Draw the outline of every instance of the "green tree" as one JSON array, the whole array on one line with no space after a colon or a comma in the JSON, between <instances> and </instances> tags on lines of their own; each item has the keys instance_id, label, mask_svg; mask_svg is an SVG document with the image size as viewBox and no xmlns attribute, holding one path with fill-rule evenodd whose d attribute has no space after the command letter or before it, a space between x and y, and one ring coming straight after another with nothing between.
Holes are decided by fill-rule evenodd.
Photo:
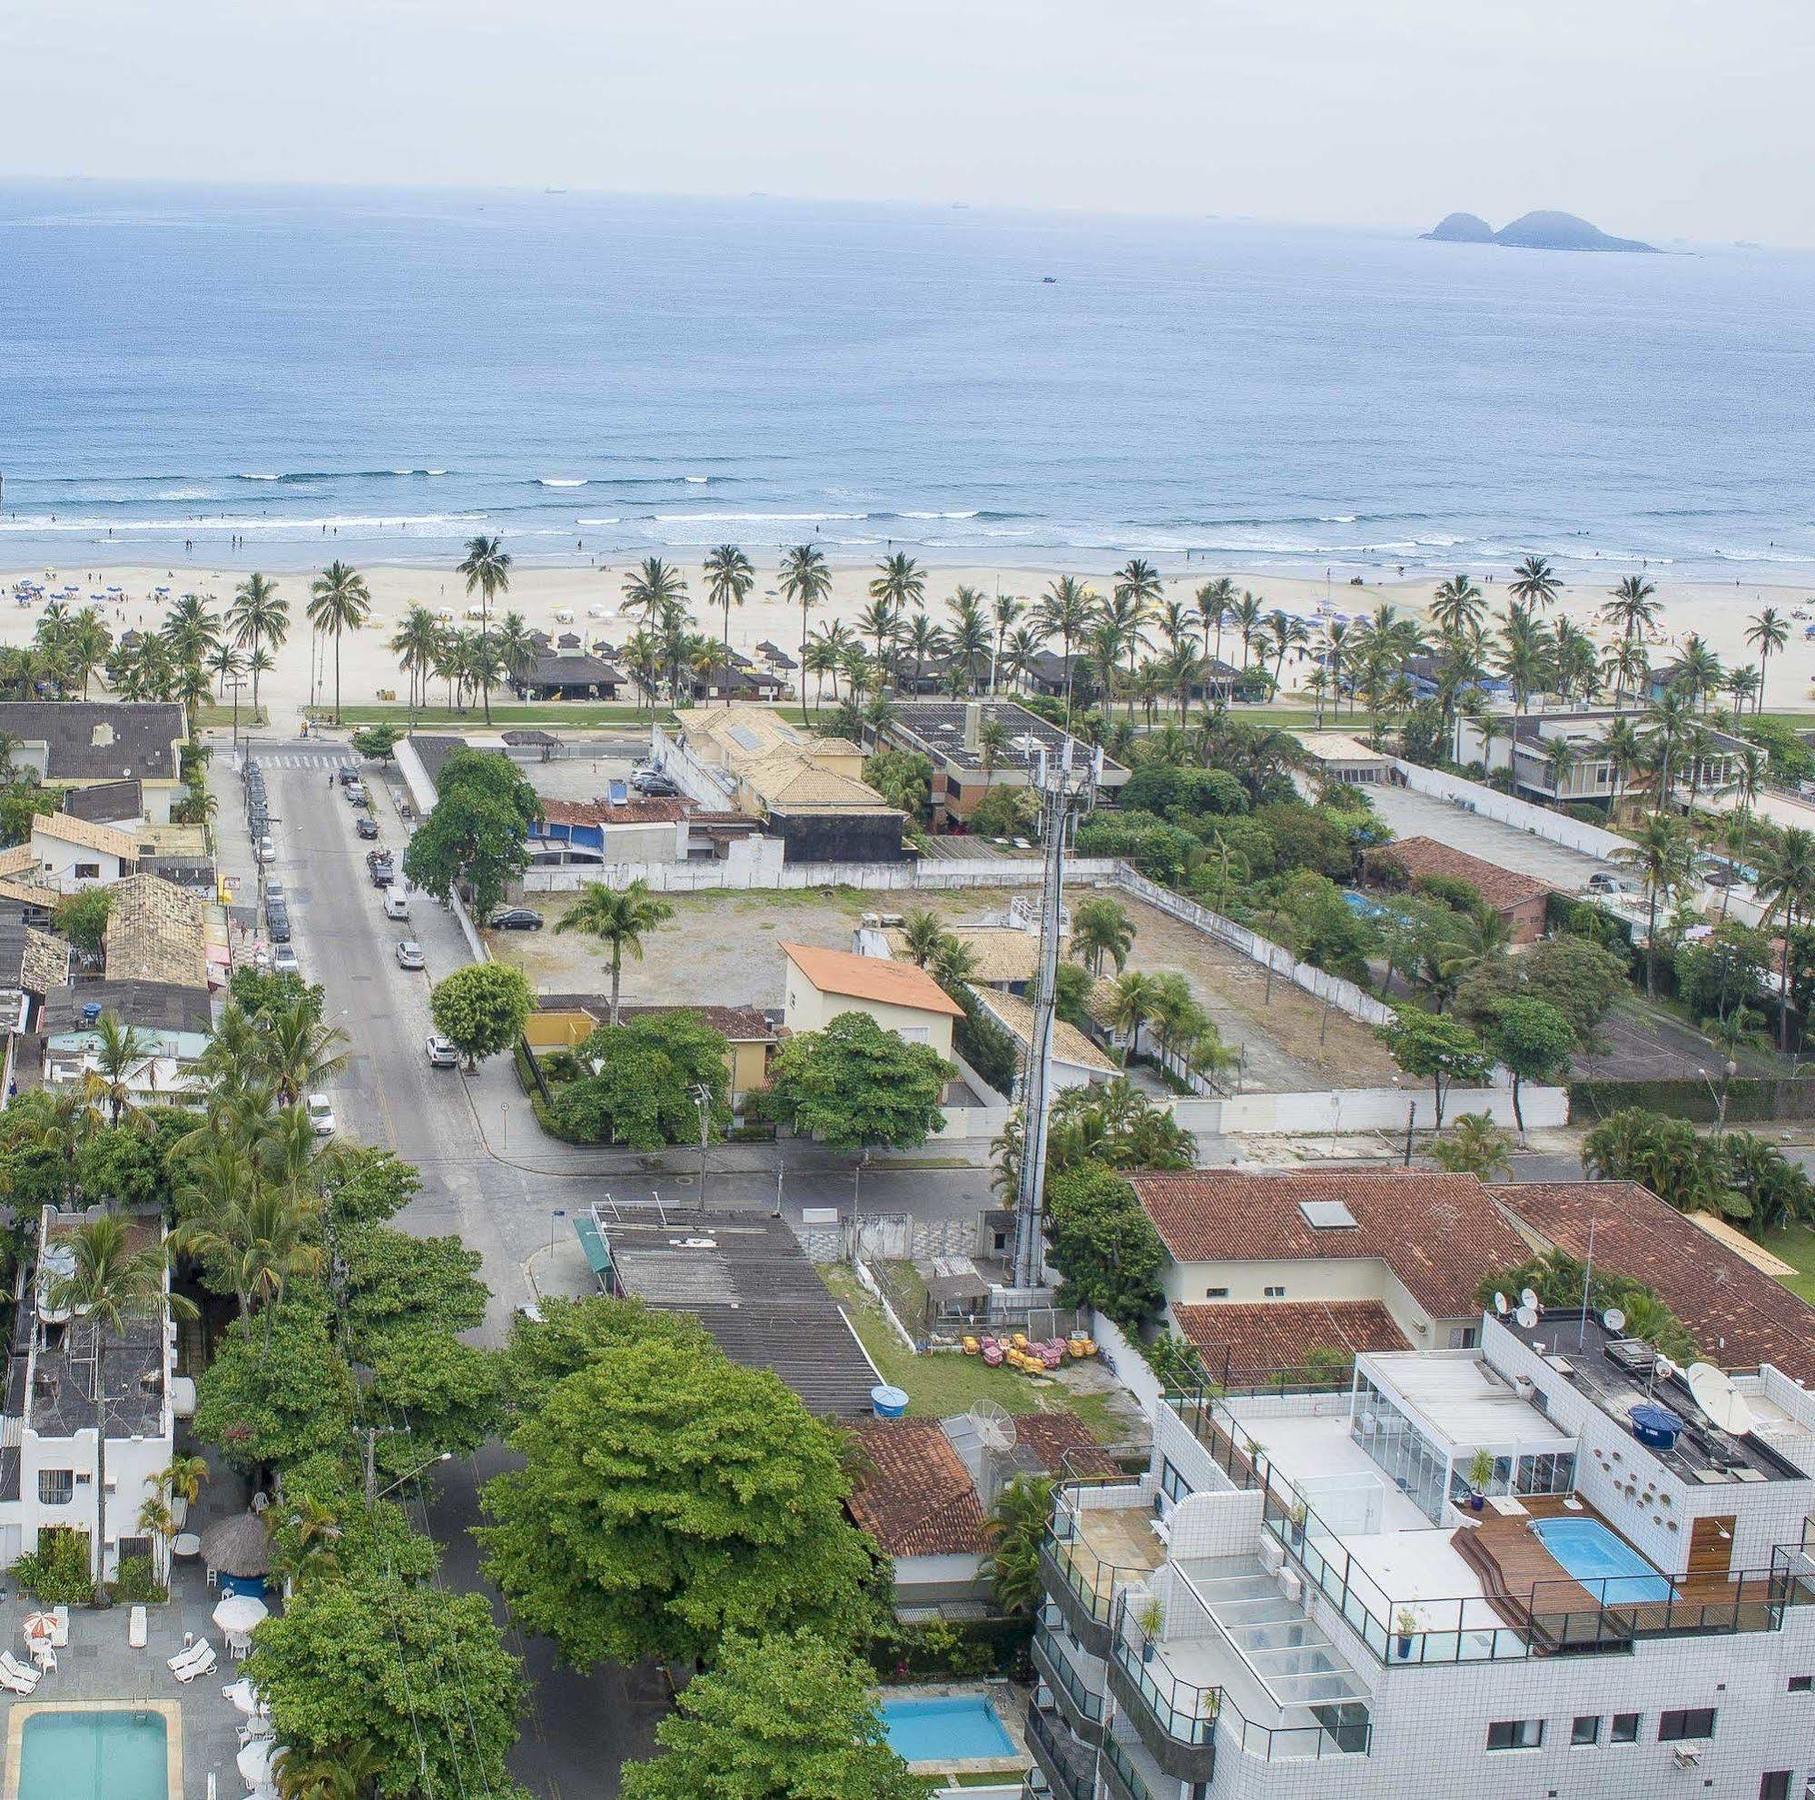
<instances>
[{"instance_id":1,"label":"green tree","mask_svg":"<svg viewBox=\"0 0 1815 1800\"><path fill-rule=\"evenodd\" d=\"M831 589L831 575L822 551L814 544L799 544L785 553L778 572L778 585L784 598L791 604L799 605L801 615L801 638L802 696L804 700L804 680L808 659L808 621L811 610L825 600Z\"/></svg>"},{"instance_id":2,"label":"green tree","mask_svg":"<svg viewBox=\"0 0 1815 1800\"><path fill-rule=\"evenodd\" d=\"M382 1222L394 1216L414 1197L421 1185L419 1171L390 1152L379 1148L340 1146L325 1175L324 1192L330 1216L337 1227Z\"/></svg>"},{"instance_id":3,"label":"green tree","mask_svg":"<svg viewBox=\"0 0 1815 1800\"><path fill-rule=\"evenodd\" d=\"M1100 1163L1086 1162L1066 1173L1049 1176L1045 1194L1047 1231L1053 1263L1063 1274L1059 1303L1070 1306L1088 1305L1102 1311L1126 1330L1137 1330L1162 1310L1165 1301L1158 1279L1167 1259L1163 1244L1128 1181Z\"/></svg>"},{"instance_id":4,"label":"green tree","mask_svg":"<svg viewBox=\"0 0 1815 1800\"><path fill-rule=\"evenodd\" d=\"M803 1631L777 1631L764 1637L728 1636L716 1668L692 1681L655 1732L662 1754L623 1766L619 1790L624 1800L926 1800L933 1783L911 1773L889 1746L875 1705L871 1672L850 1654Z\"/></svg>"},{"instance_id":5,"label":"green tree","mask_svg":"<svg viewBox=\"0 0 1815 1800\"><path fill-rule=\"evenodd\" d=\"M465 1343L435 1321L389 1332L371 1350L372 1397L407 1428L378 1438L377 1461L397 1477L419 1467L430 1453L472 1454L496 1431L501 1419L500 1365L493 1352Z\"/></svg>"},{"instance_id":6,"label":"green tree","mask_svg":"<svg viewBox=\"0 0 1815 1800\"><path fill-rule=\"evenodd\" d=\"M1553 1081L1568 1072L1574 1049L1575 1033L1567 1016L1543 999L1518 996L1502 1004L1488 1034L1487 1045L1493 1056L1511 1072L1514 1115L1522 1139L1524 1134L1521 1099L1523 1081Z\"/></svg>"},{"instance_id":7,"label":"green tree","mask_svg":"<svg viewBox=\"0 0 1815 1800\"><path fill-rule=\"evenodd\" d=\"M81 1220L60 1237L70 1256L70 1267L51 1281L46 1295L52 1307L77 1313L93 1331L90 1400L98 1403L108 1394L107 1365L110 1341L122 1338L130 1320L159 1317L166 1307L173 1317L195 1316L196 1308L185 1296L168 1292L168 1260L164 1244L137 1248L126 1217L113 1211L101 1211ZM95 1525L91 1537L94 1606L103 1607L109 1603L104 1576L106 1533L105 1498L107 1490L106 1430L96 1434Z\"/></svg>"},{"instance_id":8,"label":"green tree","mask_svg":"<svg viewBox=\"0 0 1815 1800\"><path fill-rule=\"evenodd\" d=\"M78 948L97 955L102 951L105 931L111 908L111 894L107 888L96 886L66 896L58 903L55 914L56 930Z\"/></svg>"},{"instance_id":9,"label":"green tree","mask_svg":"<svg viewBox=\"0 0 1815 1800\"><path fill-rule=\"evenodd\" d=\"M1394 1024L1375 1028L1403 1072L1433 1080L1436 1130L1441 1131L1446 1094L1457 1080L1466 1085L1486 1078L1494 1063L1473 1028L1463 1021L1406 1005L1398 1008Z\"/></svg>"},{"instance_id":10,"label":"green tree","mask_svg":"<svg viewBox=\"0 0 1815 1800\"><path fill-rule=\"evenodd\" d=\"M1647 995L1656 995L1657 921L1661 899L1686 887L1692 878L1693 850L1682 823L1663 812L1654 812L1643 824L1630 846L1613 851L1610 859L1640 877L1649 903L1645 962ZM1760 898L1768 898L1761 880Z\"/></svg>"},{"instance_id":11,"label":"green tree","mask_svg":"<svg viewBox=\"0 0 1815 1800\"><path fill-rule=\"evenodd\" d=\"M515 1793L506 1765L526 1691L518 1660L507 1651L483 1594L457 1594L372 1573L354 1580L305 1582L290 1598L281 1615L262 1623L245 1670L269 1703L277 1733L294 1755L327 1758L351 1744L371 1747L379 1800L414 1800L422 1794Z\"/></svg>"},{"instance_id":12,"label":"green tree","mask_svg":"<svg viewBox=\"0 0 1815 1800\"><path fill-rule=\"evenodd\" d=\"M730 665L729 626L730 611L733 605L741 607L754 585L755 573L748 556L737 545L726 544L715 547L706 557L703 566L709 603L722 608L723 632L720 654L725 666Z\"/></svg>"},{"instance_id":13,"label":"green tree","mask_svg":"<svg viewBox=\"0 0 1815 1800\"><path fill-rule=\"evenodd\" d=\"M1081 901L1074 910L1070 954L1089 965L1093 974L1101 976L1105 957L1112 961L1118 974L1125 968L1135 936L1134 922L1124 907L1114 899L1100 896Z\"/></svg>"},{"instance_id":14,"label":"green tree","mask_svg":"<svg viewBox=\"0 0 1815 1800\"><path fill-rule=\"evenodd\" d=\"M551 1108L556 1122L573 1136L595 1142L621 1142L636 1149L654 1149L666 1144L695 1143L698 1137L697 1089L706 1089L710 1130L721 1135L729 1126L727 1040L698 1014L682 1010L641 1017L627 1025L601 1027L580 1044L574 1058L588 1073L559 1087Z\"/></svg>"},{"instance_id":15,"label":"green tree","mask_svg":"<svg viewBox=\"0 0 1815 1800\"><path fill-rule=\"evenodd\" d=\"M342 1451L351 1440L354 1397L351 1372L330 1341L326 1316L319 1298L284 1302L270 1309L268 1352L259 1326L244 1317L232 1322L198 1385L195 1431L200 1440L215 1446L233 1467L249 1472L266 1465L285 1466L317 1453Z\"/></svg>"},{"instance_id":16,"label":"green tree","mask_svg":"<svg viewBox=\"0 0 1815 1800\"><path fill-rule=\"evenodd\" d=\"M341 716L340 683L340 651L343 634L361 628L371 612L371 596L365 579L353 568L337 559L331 562L312 583L307 616L314 630L333 638L335 660L335 722L339 724Z\"/></svg>"},{"instance_id":17,"label":"green tree","mask_svg":"<svg viewBox=\"0 0 1815 1800\"><path fill-rule=\"evenodd\" d=\"M506 883L528 867L527 831L541 809L534 789L505 757L461 749L449 758L438 781L436 804L405 850L404 871L410 881L441 899L447 899L462 882L471 890L476 910L485 915L501 901Z\"/></svg>"},{"instance_id":18,"label":"green tree","mask_svg":"<svg viewBox=\"0 0 1815 1800\"><path fill-rule=\"evenodd\" d=\"M524 972L507 964L483 963L465 966L435 985L431 993L431 1015L436 1029L466 1056L469 1068L476 1068L479 1058L495 1055L511 1047L521 1035L535 1004L535 995Z\"/></svg>"},{"instance_id":19,"label":"green tree","mask_svg":"<svg viewBox=\"0 0 1815 1800\"><path fill-rule=\"evenodd\" d=\"M1471 1173L1489 1181L1504 1177L1511 1165L1507 1135L1494 1124L1490 1114L1470 1112L1459 1115L1452 1121L1449 1132L1431 1144L1430 1153L1441 1169L1451 1173Z\"/></svg>"},{"instance_id":20,"label":"green tree","mask_svg":"<svg viewBox=\"0 0 1815 1800\"><path fill-rule=\"evenodd\" d=\"M247 652L247 665L253 677L252 707L255 722L259 716L259 679L272 666L271 657L287 638L290 622L289 603L277 594L275 583L255 571L239 587L226 615L226 625L238 647Z\"/></svg>"},{"instance_id":21,"label":"green tree","mask_svg":"<svg viewBox=\"0 0 1815 1800\"><path fill-rule=\"evenodd\" d=\"M1054 1483L1052 1476L1021 1474L1006 1483L998 1495L989 1520L992 1549L989 1570L994 1600L1006 1615L1025 1615L1034 1611L1044 1599L1044 1584L1039 1570L1038 1553L1052 1514Z\"/></svg>"},{"instance_id":22,"label":"green tree","mask_svg":"<svg viewBox=\"0 0 1815 1800\"><path fill-rule=\"evenodd\" d=\"M372 1350L387 1338L433 1324L452 1334L473 1329L483 1322L488 1290L477 1277L483 1258L455 1236L420 1237L378 1224L345 1228L336 1239L346 1270L345 1307L349 1335L358 1348Z\"/></svg>"},{"instance_id":23,"label":"green tree","mask_svg":"<svg viewBox=\"0 0 1815 1800\"><path fill-rule=\"evenodd\" d=\"M775 1116L798 1131L839 1149L910 1148L943 1128L942 1092L958 1071L929 1046L909 1043L862 1012L840 1013L819 1031L799 1034L784 1043L772 1065L769 1101Z\"/></svg>"},{"instance_id":24,"label":"green tree","mask_svg":"<svg viewBox=\"0 0 1815 1800\"><path fill-rule=\"evenodd\" d=\"M353 731L351 738L352 747L361 757L390 763L396 745L404 734L396 727L385 723Z\"/></svg>"},{"instance_id":25,"label":"green tree","mask_svg":"<svg viewBox=\"0 0 1815 1800\"><path fill-rule=\"evenodd\" d=\"M575 903L556 924L557 934L575 930L597 941L609 953L611 982L609 1021L614 1027L620 1023L619 999L622 963L626 952L641 961L643 937L673 917L673 905L654 894L640 876L616 891L599 882L585 882Z\"/></svg>"},{"instance_id":26,"label":"green tree","mask_svg":"<svg viewBox=\"0 0 1815 1800\"><path fill-rule=\"evenodd\" d=\"M465 577L467 594L478 592L481 599L481 616L477 663L480 670L485 719L491 724L490 693L496 667L489 640L491 607L497 594L508 591L512 559L497 536L477 535L467 542L465 555L456 570Z\"/></svg>"},{"instance_id":27,"label":"green tree","mask_svg":"<svg viewBox=\"0 0 1815 1800\"><path fill-rule=\"evenodd\" d=\"M509 1439L524 1464L487 1482L480 1500L490 1524L477 1530L486 1569L522 1628L551 1636L565 1661L581 1669L605 1659L627 1665L652 1655L672 1660L711 1660L727 1632L799 1627L836 1642L855 1643L870 1624L871 1549L841 1511L848 1489L833 1436L772 1373L739 1367L714 1350L677 1358L665 1338L598 1345L581 1369L557 1383Z\"/></svg>"}]
</instances>

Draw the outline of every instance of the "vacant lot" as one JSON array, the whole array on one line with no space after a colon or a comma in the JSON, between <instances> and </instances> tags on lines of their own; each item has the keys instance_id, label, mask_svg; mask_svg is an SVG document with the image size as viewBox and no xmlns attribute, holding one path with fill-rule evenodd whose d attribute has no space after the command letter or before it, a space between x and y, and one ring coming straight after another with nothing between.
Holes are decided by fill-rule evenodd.
<instances>
[{"instance_id":1,"label":"vacant lot","mask_svg":"<svg viewBox=\"0 0 1815 1800\"><path fill-rule=\"evenodd\" d=\"M1609 1048L1604 1055L1576 1057L1572 1072L1579 1078L1622 1080L1695 1079L1699 1070L1718 1070L1724 1054L1702 1034L1666 1008L1647 1001L1640 994L1621 995L1599 1029ZM1770 1075L1777 1067L1769 1053L1742 1046L1734 1052L1743 1074Z\"/></svg>"}]
</instances>

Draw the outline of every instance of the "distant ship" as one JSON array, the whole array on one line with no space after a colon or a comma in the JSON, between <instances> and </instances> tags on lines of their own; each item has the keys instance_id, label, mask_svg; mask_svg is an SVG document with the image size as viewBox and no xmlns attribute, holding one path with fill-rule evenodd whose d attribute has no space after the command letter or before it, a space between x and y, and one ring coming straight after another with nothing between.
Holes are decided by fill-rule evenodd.
<instances>
[{"instance_id":1,"label":"distant ship","mask_svg":"<svg viewBox=\"0 0 1815 1800\"><path fill-rule=\"evenodd\" d=\"M1049 285L1057 283L1058 278L1050 275L1042 276L1042 282Z\"/></svg>"}]
</instances>

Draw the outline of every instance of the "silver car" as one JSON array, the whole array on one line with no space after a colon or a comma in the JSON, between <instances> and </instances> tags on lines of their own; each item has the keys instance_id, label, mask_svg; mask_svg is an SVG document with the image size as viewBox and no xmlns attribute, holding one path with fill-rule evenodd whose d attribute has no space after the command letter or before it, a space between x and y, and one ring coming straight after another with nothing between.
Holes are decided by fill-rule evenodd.
<instances>
[{"instance_id":1,"label":"silver car","mask_svg":"<svg viewBox=\"0 0 1815 1800\"><path fill-rule=\"evenodd\" d=\"M413 971L423 970L426 966L424 952L418 941L405 939L399 942L396 947L396 959L400 968Z\"/></svg>"}]
</instances>

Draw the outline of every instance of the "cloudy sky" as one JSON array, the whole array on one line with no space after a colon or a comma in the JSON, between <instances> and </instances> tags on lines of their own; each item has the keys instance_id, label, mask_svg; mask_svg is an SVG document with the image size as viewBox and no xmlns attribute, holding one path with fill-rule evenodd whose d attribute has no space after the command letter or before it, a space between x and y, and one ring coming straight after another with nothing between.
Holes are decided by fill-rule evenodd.
<instances>
[{"instance_id":1,"label":"cloudy sky","mask_svg":"<svg viewBox=\"0 0 1815 1800\"><path fill-rule=\"evenodd\" d=\"M1815 244L1815 5L1792 0L1081 0L637 0L9 0L0 12L0 171L8 174L592 187L644 192L784 194L1401 224L1465 207L1498 223L1533 206L1572 209L1621 234Z\"/></svg>"}]
</instances>

